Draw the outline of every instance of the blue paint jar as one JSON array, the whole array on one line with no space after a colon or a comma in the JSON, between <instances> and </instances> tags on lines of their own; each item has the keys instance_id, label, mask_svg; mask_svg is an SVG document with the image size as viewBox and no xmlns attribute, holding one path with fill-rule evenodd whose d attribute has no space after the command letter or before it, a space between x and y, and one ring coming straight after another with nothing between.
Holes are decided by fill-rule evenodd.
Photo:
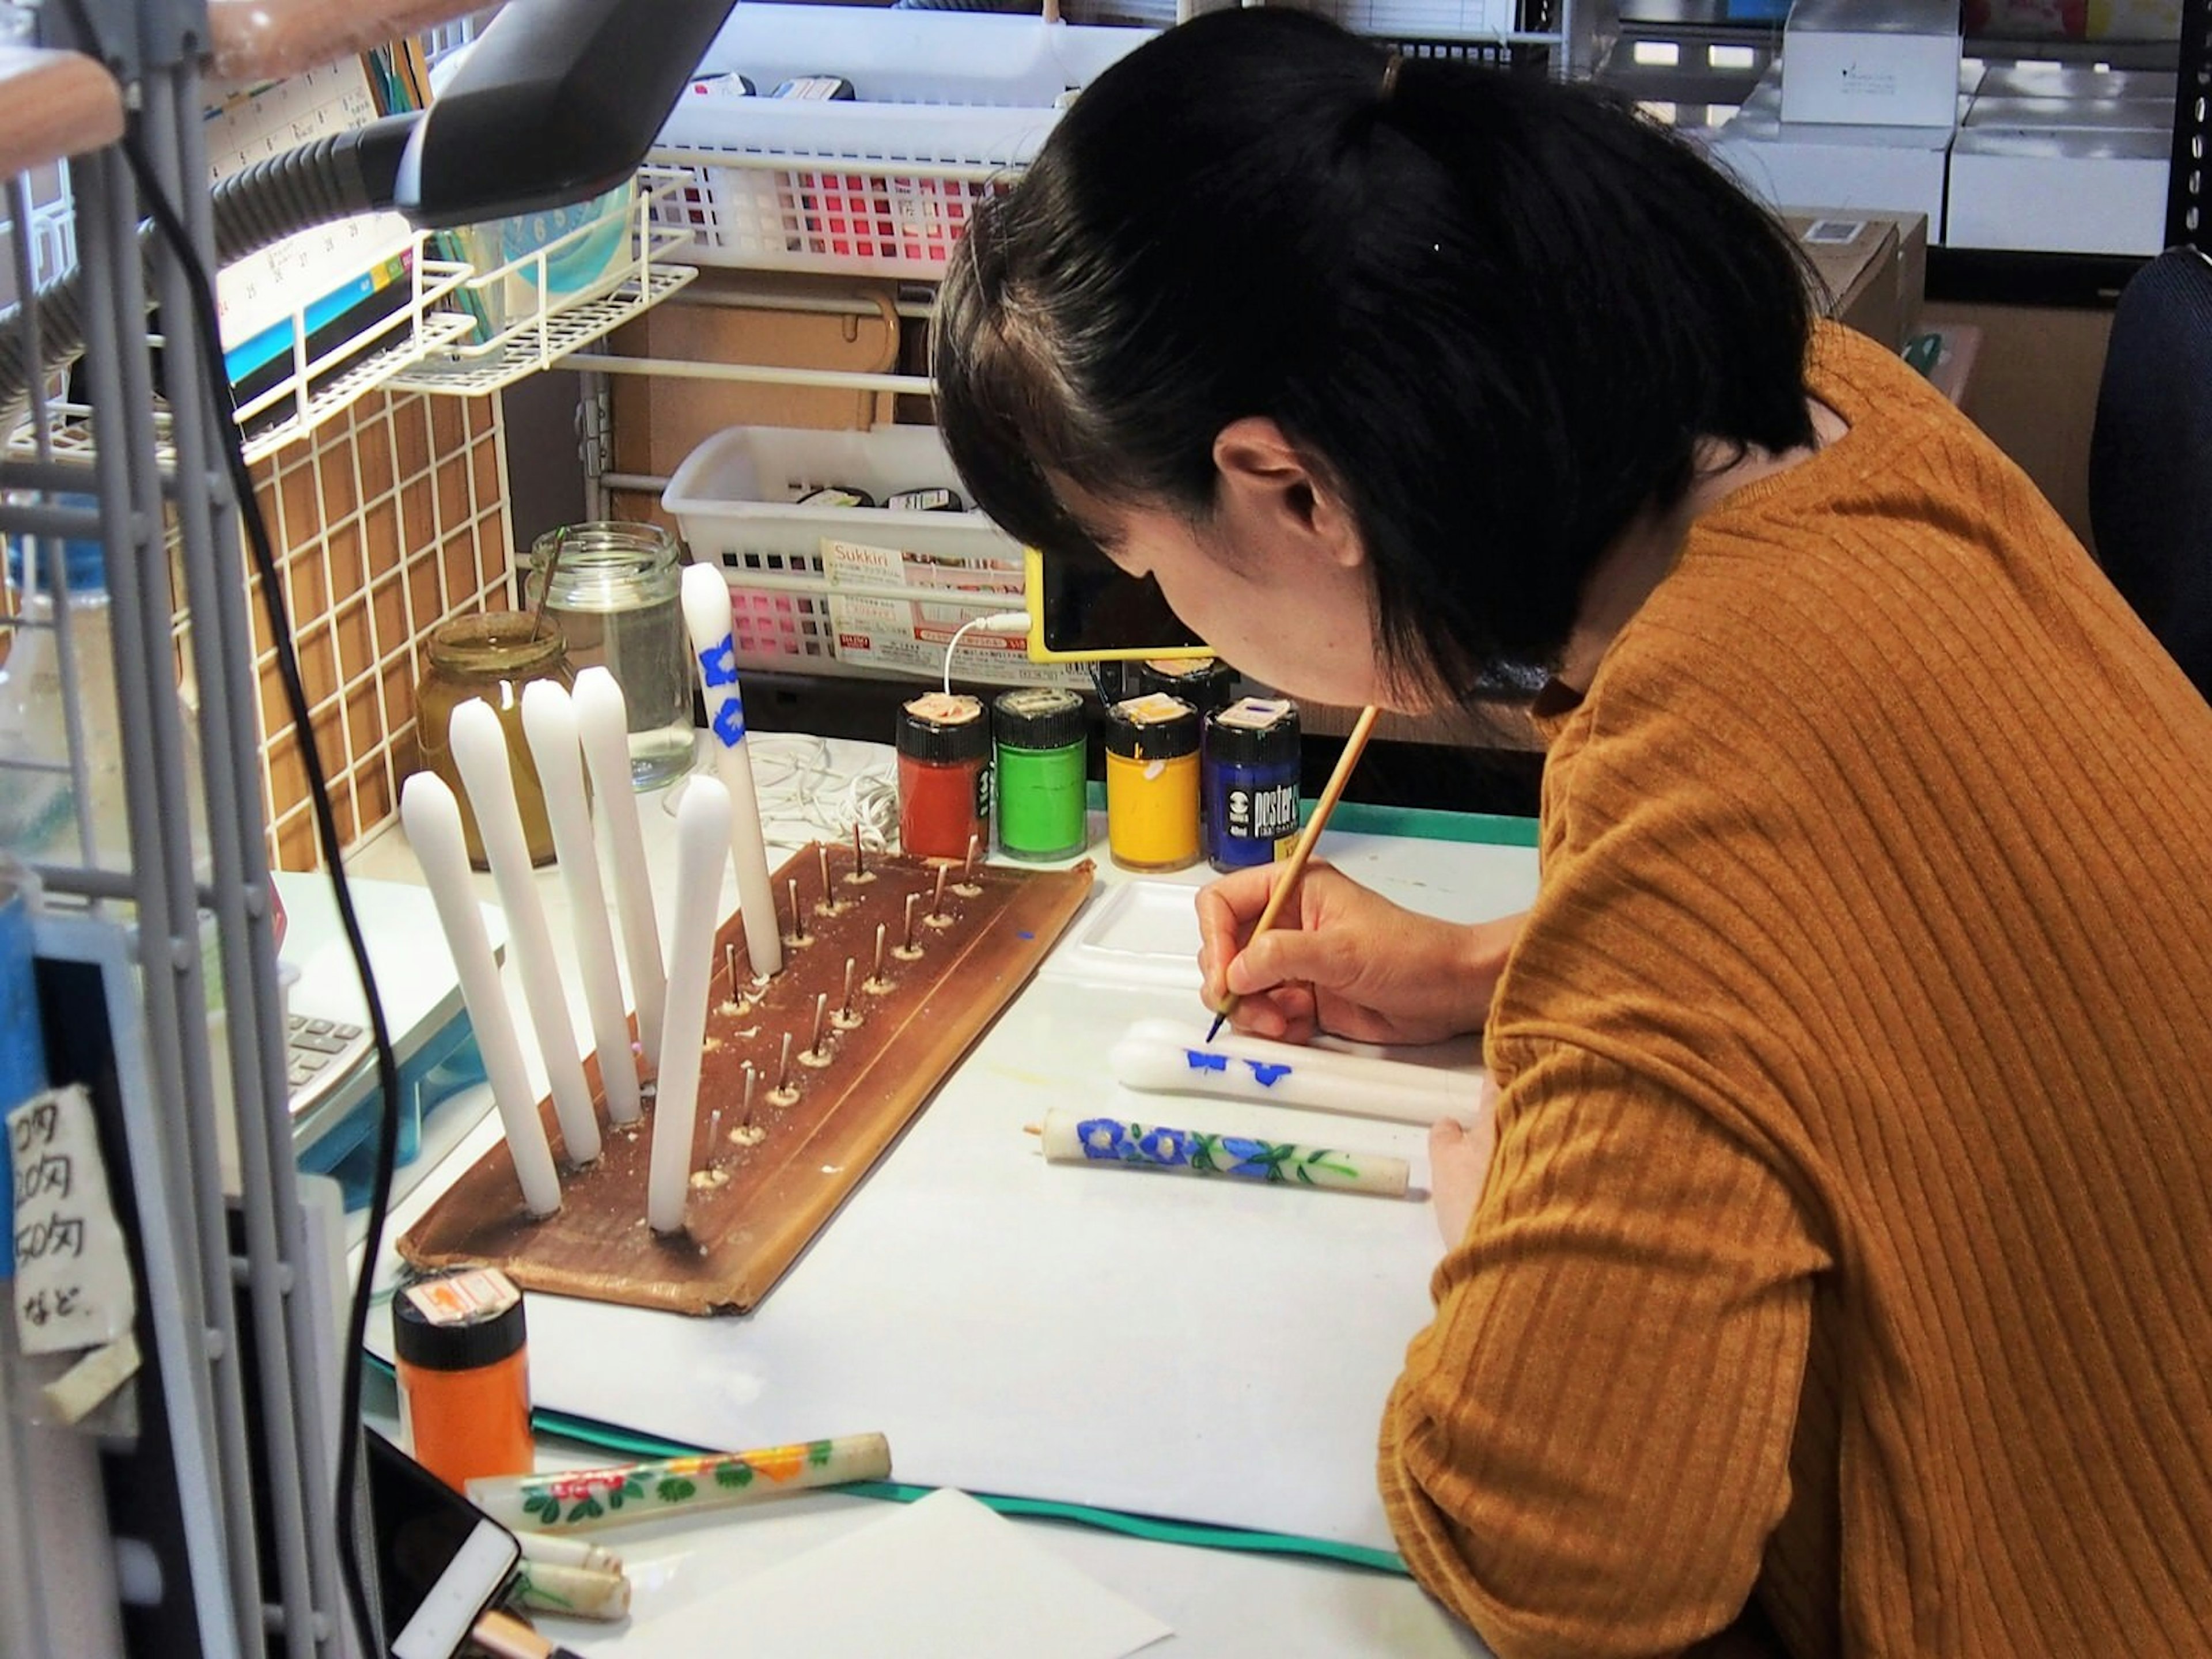
<instances>
[{"instance_id":1,"label":"blue paint jar","mask_svg":"<svg viewBox=\"0 0 2212 1659\"><path fill-rule=\"evenodd\" d=\"M1300 728L1297 707L1287 700L1247 697L1206 717L1201 742L1206 857L1214 869L1225 872L1287 857L1299 831Z\"/></svg>"}]
</instances>

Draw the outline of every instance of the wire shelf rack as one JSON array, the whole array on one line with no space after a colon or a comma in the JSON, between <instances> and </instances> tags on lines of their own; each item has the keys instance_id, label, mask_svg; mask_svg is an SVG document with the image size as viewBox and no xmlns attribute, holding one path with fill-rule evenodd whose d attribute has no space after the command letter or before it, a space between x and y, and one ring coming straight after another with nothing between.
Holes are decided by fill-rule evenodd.
<instances>
[{"instance_id":1,"label":"wire shelf rack","mask_svg":"<svg viewBox=\"0 0 2212 1659\"><path fill-rule=\"evenodd\" d=\"M258 461L316 430L370 393L383 389L476 397L499 391L592 343L692 282L697 268L669 263L667 255L690 244L688 232L656 222L656 213L690 182L681 171L648 167L627 200L628 250L592 279L564 289L556 272L600 227L587 221L492 269L453 256L440 233L421 232L377 251L366 265L404 267L408 290L404 302L336 343L315 346L315 325L304 302L290 314L291 359L284 374L237 404L249 462ZM94 449L88 405L65 394L62 376L51 381L44 428L27 411L7 434L0 453L70 463L90 460ZM34 204L29 227L41 272L64 270L75 261L68 200ZM169 414L158 406L154 416L158 453L165 465L173 459ZM485 339L488 317L498 324Z\"/></svg>"},{"instance_id":2,"label":"wire shelf rack","mask_svg":"<svg viewBox=\"0 0 2212 1659\"><path fill-rule=\"evenodd\" d=\"M279 380L239 405L235 416L246 433L246 452L248 462L258 461L319 427L430 354L461 338L473 325L468 315L443 307L474 273L472 266L431 254L426 235L420 234L386 252L386 258L404 258L410 289L405 303L348 338L323 350L309 349L311 327L304 304L293 312L291 366ZM48 457L59 462L89 461L94 453L89 405L63 396L48 400L43 434L33 415L22 416L8 435L3 453L17 458ZM175 460L170 416L166 407L157 407L154 419L158 458L166 466ZM151 343L166 343L157 334Z\"/></svg>"},{"instance_id":3,"label":"wire shelf rack","mask_svg":"<svg viewBox=\"0 0 2212 1659\"><path fill-rule=\"evenodd\" d=\"M629 206L629 252L595 279L568 291L560 290L552 274L563 258L581 248L598 230L596 223L583 222L538 248L478 275L472 273L445 303L464 321L464 335L480 331L487 315L503 315L503 324L483 341L450 340L434 347L386 381L392 390L476 396L494 392L556 363L678 291L696 276L696 267L666 263L665 255L691 244L688 233L656 222L656 213L689 183L688 175L665 167L642 170Z\"/></svg>"}]
</instances>

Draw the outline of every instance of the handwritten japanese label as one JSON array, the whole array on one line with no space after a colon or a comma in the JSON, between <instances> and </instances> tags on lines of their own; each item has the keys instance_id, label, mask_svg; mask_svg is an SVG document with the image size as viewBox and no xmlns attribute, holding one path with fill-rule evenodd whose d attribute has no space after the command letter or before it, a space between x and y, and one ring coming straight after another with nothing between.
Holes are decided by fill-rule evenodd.
<instances>
[{"instance_id":1,"label":"handwritten japanese label","mask_svg":"<svg viewBox=\"0 0 2212 1659\"><path fill-rule=\"evenodd\" d=\"M135 1296L124 1239L112 1206L89 1097L79 1085L36 1095L9 1115L6 1121L14 1203L15 1313L22 1349L31 1354L52 1353L106 1345L130 1328L135 1315Z\"/></svg>"}]
</instances>

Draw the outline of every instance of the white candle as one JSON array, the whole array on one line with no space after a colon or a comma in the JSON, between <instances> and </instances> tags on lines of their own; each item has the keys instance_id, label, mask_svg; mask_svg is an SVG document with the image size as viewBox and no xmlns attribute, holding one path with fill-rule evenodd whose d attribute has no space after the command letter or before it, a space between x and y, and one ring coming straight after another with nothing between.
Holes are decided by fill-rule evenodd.
<instances>
[{"instance_id":1,"label":"white candle","mask_svg":"<svg viewBox=\"0 0 2212 1659\"><path fill-rule=\"evenodd\" d=\"M596 798L596 820L606 832L626 961L636 1014L636 1033L648 1068L657 1068L666 979L629 767L626 702L610 669L595 665L577 674L571 702Z\"/></svg>"},{"instance_id":2,"label":"white candle","mask_svg":"<svg viewBox=\"0 0 2212 1659\"><path fill-rule=\"evenodd\" d=\"M731 803L727 793L715 780L701 777L688 786L678 811L678 881L665 1018L653 1115L648 1181L647 1219L654 1232L667 1234L682 1230L688 1194L708 988L711 976L721 873L728 843Z\"/></svg>"},{"instance_id":3,"label":"white candle","mask_svg":"<svg viewBox=\"0 0 2212 1659\"><path fill-rule=\"evenodd\" d=\"M1224 1033L1210 1044L1200 1031L1167 1019L1134 1021L1109 1059L1115 1079L1127 1087L1146 1091L1214 1094L1428 1126L1448 1115L1467 1121L1475 1110L1480 1080L1476 1076Z\"/></svg>"},{"instance_id":4,"label":"white candle","mask_svg":"<svg viewBox=\"0 0 2212 1659\"><path fill-rule=\"evenodd\" d=\"M617 1125L635 1121L641 1115L640 1088L585 792L578 726L567 690L554 681L540 680L527 684L522 696L522 720L544 794L560 872L568 898L571 933L586 994L609 1118Z\"/></svg>"},{"instance_id":5,"label":"white candle","mask_svg":"<svg viewBox=\"0 0 2212 1659\"><path fill-rule=\"evenodd\" d=\"M527 1208L534 1215L550 1215L562 1205L559 1181L518 1037L473 890L459 806L447 784L427 771L410 776L403 788L401 814L404 831L433 895Z\"/></svg>"},{"instance_id":6,"label":"white candle","mask_svg":"<svg viewBox=\"0 0 2212 1659\"><path fill-rule=\"evenodd\" d=\"M699 672L720 777L729 796L731 848L735 864L739 903L751 971L757 975L768 976L781 971L782 951L746 733L741 692L736 669L729 590L720 573L711 566L694 565L684 569L681 589L682 604Z\"/></svg>"},{"instance_id":7,"label":"white candle","mask_svg":"<svg viewBox=\"0 0 2212 1659\"><path fill-rule=\"evenodd\" d=\"M589 1164L599 1155L600 1139L531 866L516 798L504 728L491 708L479 698L457 706L450 719L449 742L469 797L507 922L529 1010L568 1156L574 1164Z\"/></svg>"}]
</instances>

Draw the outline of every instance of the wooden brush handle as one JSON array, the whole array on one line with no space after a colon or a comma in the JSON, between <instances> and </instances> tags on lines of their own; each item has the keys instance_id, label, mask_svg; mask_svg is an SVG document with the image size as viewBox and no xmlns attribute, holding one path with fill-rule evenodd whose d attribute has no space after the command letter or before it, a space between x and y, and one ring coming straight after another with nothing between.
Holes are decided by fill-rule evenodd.
<instances>
[{"instance_id":1,"label":"wooden brush handle","mask_svg":"<svg viewBox=\"0 0 2212 1659\"><path fill-rule=\"evenodd\" d=\"M1273 927L1288 896L1300 879L1317 841L1339 801L1377 720L1378 709L1370 705L1361 711L1345 742L1344 748L1311 815L1292 849L1246 945L1245 950ZM1216 1008L1218 1024L1232 1016L1240 999L1234 993L1226 994Z\"/></svg>"}]
</instances>

